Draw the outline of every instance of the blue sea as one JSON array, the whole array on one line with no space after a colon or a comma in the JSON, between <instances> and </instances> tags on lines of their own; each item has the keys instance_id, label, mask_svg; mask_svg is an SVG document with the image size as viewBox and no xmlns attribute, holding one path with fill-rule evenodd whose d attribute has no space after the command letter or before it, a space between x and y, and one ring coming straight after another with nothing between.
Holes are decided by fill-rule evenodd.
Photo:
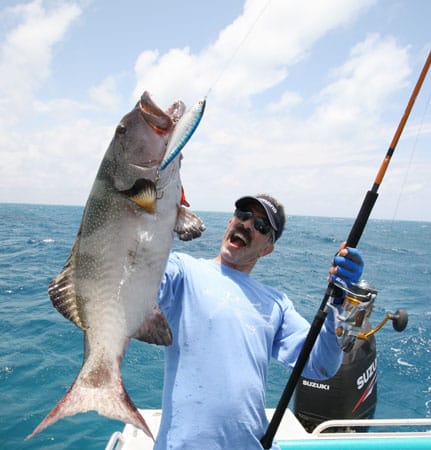
<instances>
[{"instance_id":1,"label":"blue sea","mask_svg":"<svg viewBox=\"0 0 431 450\"><path fill-rule=\"evenodd\" d=\"M23 440L59 400L73 381L81 366L83 345L82 332L53 308L47 294L48 283L62 268L76 235L82 214L82 207L0 204L0 449L103 449L112 432L123 429L123 424L100 416L93 412L63 419L28 441ZM382 320L386 312L402 308L409 312L409 325L403 333L395 332L389 322L376 336L378 357L378 401L375 418L411 418L431 417L431 223L423 222L375 220L370 219L359 245L366 263L364 275L379 291L371 321L375 325ZM286 230L273 253L259 262L253 274L256 278L288 293L298 309L307 319L312 320L321 302L326 286L326 276L330 260L352 227L352 219L291 216L288 220ZM125 385L136 404L142 408L160 408L163 371L163 349L134 341L127 351L122 370ZM207 230L201 239L188 243L175 241L174 248L198 256L211 258L216 255L229 214L203 211L200 216L206 221ZM288 370L274 362L270 369L267 398L268 407L275 407L289 374Z\"/></svg>"}]
</instances>

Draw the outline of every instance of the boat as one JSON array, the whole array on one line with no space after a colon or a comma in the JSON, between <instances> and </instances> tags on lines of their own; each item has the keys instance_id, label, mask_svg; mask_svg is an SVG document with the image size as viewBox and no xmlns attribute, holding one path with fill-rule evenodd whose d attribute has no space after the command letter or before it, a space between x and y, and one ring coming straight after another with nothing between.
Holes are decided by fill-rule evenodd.
<instances>
[{"instance_id":1,"label":"boat","mask_svg":"<svg viewBox=\"0 0 431 450\"><path fill-rule=\"evenodd\" d=\"M304 450L323 450L327 449L360 450L431 450L431 418L417 419L349 419L324 421L310 432L306 430L291 410L287 408L275 438L281 450L299 449ZM117 431L112 434L104 450L153 450L153 441L141 430L128 423L122 431ZM160 424L161 410L156 409L150 410L139 409L150 427L156 435ZM275 409L266 409L268 420L272 417ZM334 431L340 429L344 432Z\"/></svg>"},{"instance_id":2,"label":"boat","mask_svg":"<svg viewBox=\"0 0 431 450\"><path fill-rule=\"evenodd\" d=\"M350 324L341 343L345 351L342 364L335 376L328 380L317 381L301 377L297 386L293 410L287 408L283 413L274 438L282 450L292 449L311 450L339 449L358 450L414 450L431 449L431 418L407 419L373 419L377 398L377 354L374 334L382 328L386 322L391 321L395 331L401 332L407 327L408 317L406 310L398 310L394 313L388 313L378 325L373 328L369 320L373 309L376 292L367 282L361 281L355 288L348 292L344 301L346 314L339 324ZM143 431L127 423L123 430L113 432L104 450L152 450L154 442ZM155 436L158 433L162 411L158 409L139 409ZM270 424L276 410L266 408L266 414Z\"/></svg>"},{"instance_id":3,"label":"boat","mask_svg":"<svg viewBox=\"0 0 431 450\"><path fill-rule=\"evenodd\" d=\"M377 399L376 348L374 335L370 334L365 340L358 340L350 351L345 353L341 367L335 376L329 380L315 381L301 377L297 387L293 410L286 408L274 438L281 450L297 449L308 450L342 449L347 450L431 450L431 418L401 419L373 419ZM130 424L126 424L122 431L113 432L104 450L153 450L154 441L141 430ZM156 437L158 432L162 413L161 409L138 409ZM399 311L391 316L395 330L402 323L400 331L405 328L406 315L405 311ZM380 329L382 325L371 328L370 323L366 323L365 328L368 334ZM267 408L266 414L269 421L273 418L275 409Z\"/></svg>"}]
</instances>

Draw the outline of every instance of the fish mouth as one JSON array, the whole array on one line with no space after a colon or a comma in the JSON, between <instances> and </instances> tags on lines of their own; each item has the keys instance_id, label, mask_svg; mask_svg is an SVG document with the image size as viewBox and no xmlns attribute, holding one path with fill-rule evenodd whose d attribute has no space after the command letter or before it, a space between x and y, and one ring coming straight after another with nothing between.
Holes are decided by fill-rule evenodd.
<instances>
[{"instance_id":1,"label":"fish mouth","mask_svg":"<svg viewBox=\"0 0 431 450\"><path fill-rule=\"evenodd\" d=\"M143 116L146 121L153 129L157 133L163 135L167 134L173 129L175 125L185 112L185 104L180 99L172 104L167 111L164 111L154 103L147 91L145 91L142 95L138 105Z\"/></svg>"},{"instance_id":2,"label":"fish mouth","mask_svg":"<svg viewBox=\"0 0 431 450\"><path fill-rule=\"evenodd\" d=\"M177 121L181 118L185 111L185 106L183 102L179 100L173 103L167 111L163 111L151 98L149 93L145 91L136 105L134 110L134 114L140 114L142 120L154 133L150 132L146 126L142 132L142 151L138 152L125 163L115 176L115 187L121 192L129 191L134 189L134 184L139 180L146 179L156 184L160 177L159 167L165 153L167 141L175 126ZM127 129L127 115L125 121L124 129ZM134 199L136 197L134 191L130 193Z\"/></svg>"}]
</instances>

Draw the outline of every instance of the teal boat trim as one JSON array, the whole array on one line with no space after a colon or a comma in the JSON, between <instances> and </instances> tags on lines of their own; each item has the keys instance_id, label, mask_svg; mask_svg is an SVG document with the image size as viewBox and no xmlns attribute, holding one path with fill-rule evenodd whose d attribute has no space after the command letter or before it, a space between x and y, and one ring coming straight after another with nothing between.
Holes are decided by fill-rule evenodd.
<instances>
[{"instance_id":1,"label":"teal boat trim","mask_svg":"<svg viewBox=\"0 0 431 450\"><path fill-rule=\"evenodd\" d=\"M357 439L347 438L315 439L294 440L284 441L276 441L282 450L352 450L430 450L430 443L431 433L429 438L420 437L374 438L363 438Z\"/></svg>"}]
</instances>

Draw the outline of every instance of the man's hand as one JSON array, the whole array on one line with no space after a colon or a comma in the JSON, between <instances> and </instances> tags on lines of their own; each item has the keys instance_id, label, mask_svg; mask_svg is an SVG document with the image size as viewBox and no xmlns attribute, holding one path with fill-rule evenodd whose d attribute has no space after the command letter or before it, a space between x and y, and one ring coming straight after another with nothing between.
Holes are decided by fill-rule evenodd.
<instances>
[{"instance_id":1,"label":"man's hand","mask_svg":"<svg viewBox=\"0 0 431 450\"><path fill-rule=\"evenodd\" d=\"M364 264L362 257L358 250L354 248L347 247L344 241L332 262L332 266L329 271L328 281L344 288L349 288L351 284L359 281L363 272Z\"/></svg>"}]
</instances>

